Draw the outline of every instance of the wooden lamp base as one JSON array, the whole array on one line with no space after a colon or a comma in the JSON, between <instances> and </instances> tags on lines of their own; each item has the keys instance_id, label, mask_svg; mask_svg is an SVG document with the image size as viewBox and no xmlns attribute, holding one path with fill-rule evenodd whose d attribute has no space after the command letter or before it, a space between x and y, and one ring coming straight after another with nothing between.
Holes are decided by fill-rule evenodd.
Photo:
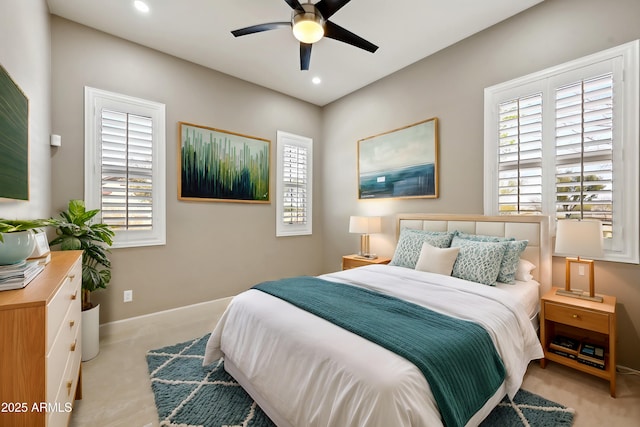
<instances>
[{"instance_id":1,"label":"wooden lamp base","mask_svg":"<svg viewBox=\"0 0 640 427\"><path fill-rule=\"evenodd\" d=\"M599 302L603 302L603 297L595 295L594 288L594 261L582 259L579 257L576 258L566 257L566 281L564 290L560 289L556 290L556 294L559 295ZM571 263L587 264L589 267L589 293L587 294L580 290L571 290Z\"/></svg>"}]
</instances>

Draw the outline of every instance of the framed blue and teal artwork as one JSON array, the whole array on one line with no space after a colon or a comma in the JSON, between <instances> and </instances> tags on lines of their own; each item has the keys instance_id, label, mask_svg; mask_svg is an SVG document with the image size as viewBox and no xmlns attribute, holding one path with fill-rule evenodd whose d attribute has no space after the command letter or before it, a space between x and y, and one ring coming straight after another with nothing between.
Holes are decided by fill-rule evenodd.
<instances>
[{"instance_id":1,"label":"framed blue and teal artwork","mask_svg":"<svg viewBox=\"0 0 640 427\"><path fill-rule=\"evenodd\" d=\"M363 139L358 141L358 189L359 199L402 198L438 198L438 123L437 118L431 118L426 120L401 128Z\"/></svg>"},{"instance_id":2,"label":"framed blue and teal artwork","mask_svg":"<svg viewBox=\"0 0 640 427\"><path fill-rule=\"evenodd\" d=\"M270 203L270 140L240 134L214 128L179 122L179 178L178 198L182 200L256 203Z\"/></svg>"}]
</instances>

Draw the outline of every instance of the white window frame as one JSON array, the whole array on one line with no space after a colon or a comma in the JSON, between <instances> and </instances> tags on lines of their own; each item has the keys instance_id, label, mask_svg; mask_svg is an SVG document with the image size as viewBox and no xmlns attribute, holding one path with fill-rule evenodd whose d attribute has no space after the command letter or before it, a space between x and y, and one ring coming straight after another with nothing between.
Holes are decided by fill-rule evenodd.
<instances>
[{"instance_id":1,"label":"white window frame","mask_svg":"<svg viewBox=\"0 0 640 427\"><path fill-rule=\"evenodd\" d=\"M313 139L282 131L277 131L277 168L276 191L277 204L276 209L276 237L308 235L312 235L312 216L313 208L312 204L313 196L312 192L313 184ZM285 187L283 178L284 152L285 145L292 145L301 147L307 150L307 182L306 186L307 204L306 224L288 224L282 221L284 210L284 189Z\"/></svg>"},{"instance_id":2,"label":"white window frame","mask_svg":"<svg viewBox=\"0 0 640 427\"><path fill-rule=\"evenodd\" d=\"M636 40L595 54L500 84L485 89L484 114L484 211L486 215L498 215L498 105L506 100L525 96L537 92L543 92L543 190L543 214L555 218L555 108L544 107L555 105L555 89L578 79L591 77L600 72L614 72L614 126L613 131L614 161L613 165L614 181L614 239L605 239L605 252L601 260L639 264L640 260L640 244L638 238L640 231L640 211L638 190L640 183L640 126L638 118L640 114L640 53L640 41ZM553 236L555 233L555 221L551 221Z\"/></svg>"},{"instance_id":3,"label":"white window frame","mask_svg":"<svg viewBox=\"0 0 640 427\"><path fill-rule=\"evenodd\" d=\"M85 86L85 187L84 196L87 209L100 209L101 199L101 112L103 108L151 117L153 121L152 200L152 217L153 225L151 230L116 230L112 248L117 248L162 245L166 245L166 144L165 105L155 102ZM101 220L100 213L95 219Z\"/></svg>"}]
</instances>

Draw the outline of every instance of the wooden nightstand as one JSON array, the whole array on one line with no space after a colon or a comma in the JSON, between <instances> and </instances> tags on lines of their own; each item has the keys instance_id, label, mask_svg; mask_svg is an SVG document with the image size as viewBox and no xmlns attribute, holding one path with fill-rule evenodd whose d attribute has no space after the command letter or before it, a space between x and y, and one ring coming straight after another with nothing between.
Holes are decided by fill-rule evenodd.
<instances>
[{"instance_id":1,"label":"wooden nightstand","mask_svg":"<svg viewBox=\"0 0 640 427\"><path fill-rule=\"evenodd\" d=\"M602 303L558 295L555 293L557 288L553 288L550 292L542 297L540 313L540 337L545 356L540 362L541 367L545 368L547 359L604 379L610 381L610 395L615 398L616 376L616 297L603 295ZM560 335L601 346L605 348L605 366L604 370L581 363L574 359L556 354L549 350L549 344L555 335Z\"/></svg>"},{"instance_id":2,"label":"wooden nightstand","mask_svg":"<svg viewBox=\"0 0 640 427\"><path fill-rule=\"evenodd\" d=\"M357 255L348 255L342 257L342 270L346 270L367 265L378 264L388 264L392 259L384 257L380 257L373 259L368 259L360 257Z\"/></svg>"}]
</instances>

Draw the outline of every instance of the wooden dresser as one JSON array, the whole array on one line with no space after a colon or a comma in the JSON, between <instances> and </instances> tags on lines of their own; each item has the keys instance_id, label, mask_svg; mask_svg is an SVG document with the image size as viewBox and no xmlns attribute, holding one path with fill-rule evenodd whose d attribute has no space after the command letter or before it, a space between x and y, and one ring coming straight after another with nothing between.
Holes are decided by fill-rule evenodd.
<instances>
[{"instance_id":1,"label":"wooden dresser","mask_svg":"<svg viewBox=\"0 0 640 427\"><path fill-rule=\"evenodd\" d=\"M52 260L39 275L23 289L0 292L0 405L0 425L4 427L15 426L33 427L38 426L68 426L74 398L81 398L81 336L80 329L81 313L82 251L61 251L52 253Z\"/></svg>"}]
</instances>

